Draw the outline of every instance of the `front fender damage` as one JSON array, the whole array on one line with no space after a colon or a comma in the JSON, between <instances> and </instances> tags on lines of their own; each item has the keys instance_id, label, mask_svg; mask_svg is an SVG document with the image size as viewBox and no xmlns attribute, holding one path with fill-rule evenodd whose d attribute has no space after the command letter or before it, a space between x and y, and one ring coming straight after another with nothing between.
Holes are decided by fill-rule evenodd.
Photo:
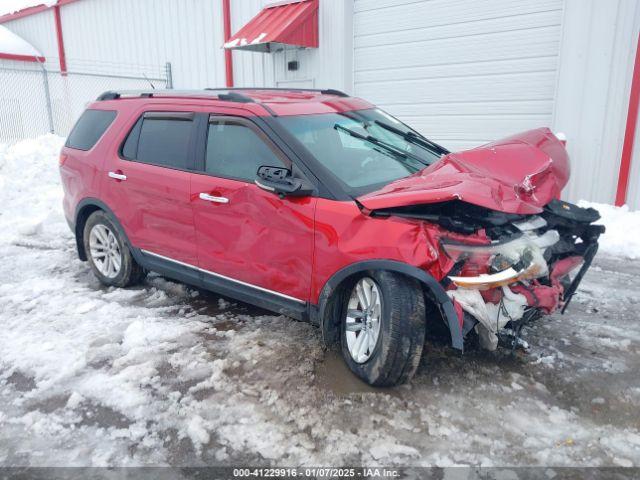
<instances>
[{"instance_id":1,"label":"front fender damage","mask_svg":"<svg viewBox=\"0 0 640 480\"><path fill-rule=\"evenodd\" d=\"M600 218L598 212L557 200L551 200L539 214L517 215L485 209L459 201L442 204L415 205L371 212L375 215L404 217L423 221L425 230L437 233L437 238L432 238L439 246L441 259L439 263L444 273L440 281L452 303L464 336L474 329L482 347L493 351L501 344L512 347L527 345L520 337L521 328L532 320L559 310L565 311L597 252L598 238L604 231L604 226L592 224ZM433 228L435 224L443 228Z\"/></svg>"}]
</instances>

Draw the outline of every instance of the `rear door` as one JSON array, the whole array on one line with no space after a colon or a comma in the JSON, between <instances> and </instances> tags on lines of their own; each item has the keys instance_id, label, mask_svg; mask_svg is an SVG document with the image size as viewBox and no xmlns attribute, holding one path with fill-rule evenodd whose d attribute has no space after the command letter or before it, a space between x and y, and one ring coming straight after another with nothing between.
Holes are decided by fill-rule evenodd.
<instances>
[{"instance_id":1,"label":"rear door","mask_svg":"<svg viewBox=\"0 0 640 480\"><path fill-rule=\"evenodd\" d=\"M238 290L292 304L304 305L308 298L311 278L314 217L316 199L312 197L279 197L273 193L264 191L254 183L258 167L262 165L292 167L291 163L278 147L251 121L241 117L212 115L209 119L199 173L192 176L192 198L198 246L198 263L206 280L224 280L236 286Z\"/></svg>"},{"instance_id":2,"label":"rear door","mask_svg":"<svg viewBox=\"0 0 640 480\"><path fill-rule=\"evenodd\" d=\"M149 111L142 113L132 128L118 154L110 163L103 185L103 197L123 226L132 244L150 254L195 266L197 262L196 240L190 198L190 177L194 162L193 148L196 128L196 116L193 112L181 111Z\"/></svg>"}]
</instances>

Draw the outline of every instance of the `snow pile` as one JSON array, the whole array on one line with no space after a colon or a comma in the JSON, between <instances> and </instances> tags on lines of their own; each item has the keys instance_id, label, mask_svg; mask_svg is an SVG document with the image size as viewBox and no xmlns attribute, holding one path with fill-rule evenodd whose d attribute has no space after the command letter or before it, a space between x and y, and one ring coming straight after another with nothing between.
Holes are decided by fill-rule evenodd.
<instances>
[{"instance_id":1,"label":"snow pile","mask_svg":"<svg viewBox=\"0 0 640 480\"><path fill-rule=\"evenodd\" d=\"M630 259L640 259L640 211L630 211L628 206L617 207L607 204L595 203L584 201L580 201L578 205L585 208L592 207L599 211L601 218L597 223L602 224L606 226L606 231L604 235L600 237L599 245L600 243L599 251L611 255L624 257Z\"/></svg>"},{"instance_id":2,"label":"snow pile","mask_svg":"<svg viewBox=\"0 0 640 480\"><path fill-rule=\"evenodd\" d=\"M42 54L28 42L17 35L4 26L0 25L0 53L23 56L29 56L42 57Z\"/></svg>"},{"instance_id":3,"label":"snow pile","mask_svg":"<svg viewBox=\"0 0 640 480\"><path fill-rule=\"evenodd\" d=\"M12 145L0 145L0 226L0 242L21 241L44 240L41 235L47 226L47 240L59 245L61 235L69 237L70 233L63 216L61 203L63 195L60 183L58 168L59 152L64 142L63 138L53 135L46 135L33 140L25 140Z\"/></svg>"}]
</instances>

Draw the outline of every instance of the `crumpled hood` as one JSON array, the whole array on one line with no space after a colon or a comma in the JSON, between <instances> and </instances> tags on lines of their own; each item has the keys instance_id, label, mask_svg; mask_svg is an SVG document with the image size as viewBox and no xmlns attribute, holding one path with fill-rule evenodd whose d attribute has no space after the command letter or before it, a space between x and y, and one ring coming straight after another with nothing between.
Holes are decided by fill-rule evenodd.
<instances>
[{"instance_id":1,"label":"crumpled hood","mask_svg":"<svg viewBox=\"0 0 640 480\"><path fill-rule=\"evenodd\" d=\"M559 196L569 177L570 169L566 149L547 127L528 131L472 149L446 155L439 161L411 176L395 181L376 191L359 197L358 201L366 208L372 210L412 205L438 203L453 200L459 200L490 209L509 213L524 214L539 213L546 204Z\"/></svg>"}]
</instances>

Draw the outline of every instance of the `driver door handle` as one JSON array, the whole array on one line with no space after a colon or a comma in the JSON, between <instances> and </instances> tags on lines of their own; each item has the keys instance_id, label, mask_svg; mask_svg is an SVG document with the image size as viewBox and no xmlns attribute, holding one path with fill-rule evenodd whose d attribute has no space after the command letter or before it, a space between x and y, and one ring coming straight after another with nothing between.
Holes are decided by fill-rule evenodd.
<instances>
[{"instance_id":1,"label":"driver door handle","mask_svg":"<svg viewBox=\"0 0 640 480\"><path fill-rule=\"evenodd\" d=\"M206 201L217 203L225 204L229 203L229 199L225 197L214 196L204 192L199 194L199 198Z\"/></svg>"},{"instance_id":2,"label":"driver door handle","mask_svg":"<svg viewBox=\"0 0 640 480\"><path fill-rule=\"evenodd\" d=\"M109 177L117 180L124 181L127 179L127 176L121 173L113 172L114 171L109 171L108 174Z\"/></svg>"}]
</instances>

